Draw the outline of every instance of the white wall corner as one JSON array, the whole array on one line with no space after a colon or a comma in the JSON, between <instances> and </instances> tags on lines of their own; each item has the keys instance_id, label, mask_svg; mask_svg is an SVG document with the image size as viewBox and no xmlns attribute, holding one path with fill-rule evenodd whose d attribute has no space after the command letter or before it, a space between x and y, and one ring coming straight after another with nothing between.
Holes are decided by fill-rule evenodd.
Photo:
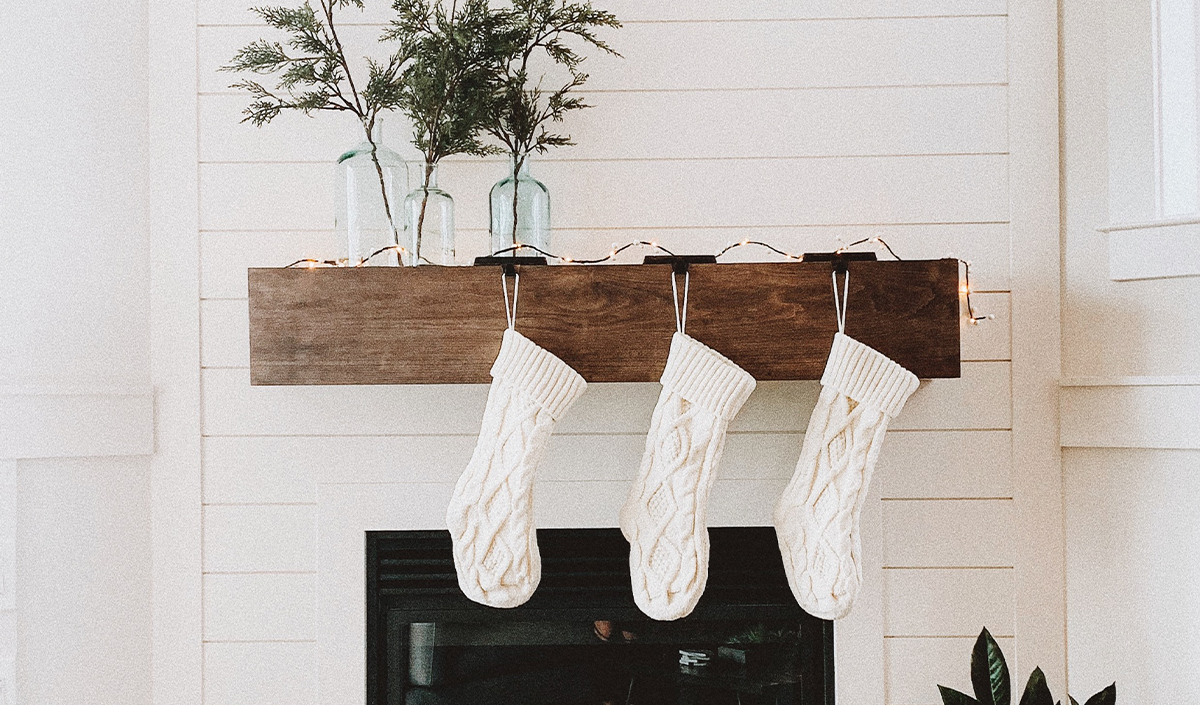
<instances>
[{"instance_id":1,"label":"white wall corner","mask_svg":"<svg viewBox=\"0 0 1200 705\"><path fill-rule=\"evenodd\" d=\"M151 387L114 388L38 385L0 387L0 459L68 457L138 456L151 455L154 449L154 393Z\"/></svg>"}]
</instances>

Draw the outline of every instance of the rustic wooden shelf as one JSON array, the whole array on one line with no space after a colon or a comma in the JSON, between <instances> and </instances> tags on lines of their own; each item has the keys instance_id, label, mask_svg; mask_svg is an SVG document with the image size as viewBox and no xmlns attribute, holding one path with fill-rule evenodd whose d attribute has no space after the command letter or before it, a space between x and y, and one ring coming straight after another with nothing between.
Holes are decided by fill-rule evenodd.
<instances>
[{"instance_id":1,"label":"rustic wooden shelf","mask_svg":"<svg viewBox=\"0 0 1200 705\"><path fill-rule=\"evenodd\" d=\"M257 268L248 270L252 385L486 383L506 325L500 267L423 267L411 268ZM655 382L661 374L675 327L669 264L588 266L519 266L520 284L516 329L565 360L591 382ZM829 262L691 264L687 333L723 353L760 380L819 379L836 329ZM960 369L958 262L945 260L851 262L846 334L874 347L923 378L959 377Z\"/></svg>"}]
</instances>

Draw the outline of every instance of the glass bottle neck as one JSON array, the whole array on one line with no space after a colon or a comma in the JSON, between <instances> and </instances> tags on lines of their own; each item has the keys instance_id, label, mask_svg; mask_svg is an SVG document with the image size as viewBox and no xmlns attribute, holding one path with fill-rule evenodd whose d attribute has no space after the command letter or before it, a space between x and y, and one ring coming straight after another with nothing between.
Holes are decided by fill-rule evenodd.
<instances>
[{"instance_id":1,"label":"glass bottle neck","mask_svg":"<svg viewBox=\"0 0 1200 705\"><path fill-rule=\"evenodd\" d=\"M531 175L529 173L531 157L526 155L520 159L520 165L518 170L518 163L515 157L510 156L509 173L514 174L519 178L527 178Z\"/></svg>"},{"instance_id":2,"label":"glass bottle neck","mask_svg":"<svg viewBox=\"0 0 1200 705\"><path fill-rule=\"evenodd\" d=\"M422 181L421 186L430 189L434 189L438 187L438 163L431 164L425 163L422 173Z\"/></svg>"}]
</instances>

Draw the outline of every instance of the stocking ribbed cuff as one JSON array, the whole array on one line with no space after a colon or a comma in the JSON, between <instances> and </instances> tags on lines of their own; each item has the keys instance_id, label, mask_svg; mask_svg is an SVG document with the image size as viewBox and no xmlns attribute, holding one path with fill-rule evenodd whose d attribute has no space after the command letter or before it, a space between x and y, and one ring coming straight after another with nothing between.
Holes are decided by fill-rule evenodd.
<instances>
[{"instance_id":1,"label":"stocking ribbed cuff","mask_svg":"<svg viewBox=\"0 0 1200 705\"><path fill-rule=\"evenodd\" d=\"M918 388L919 380L915 375L881 353L841 333L837 333L821 381L823 386L832 388L861 404L878 409L891 419L899 413L909 396Z\"/></svg>"},{"instance_id":2,"label":"stocking ribbed cuff","mask_svg":"<svg viewBox=\"0 0 1200 705\"><path fill-rule=\"evenodd\" d=\"M671 348L666 367L660 379L662 385L690 402L709 410L727 421L733 418L755 388L756 383L752 376L723 355L685 334L676 332L673 337Z\"/></svg>"},{"instance_id":3,"label":"stocking ribbed cuff","mask_svg":"<svg viewBox=\"0 0 1200 705\"><path fill-rule=\"evenodd\" d=\"M506 380L530 396L557 421L586 389L586 383L582 376L559 358L512 329L507 329L504 334L501 350L491 369L492 378Z\"/></svg>"}]
</instances>

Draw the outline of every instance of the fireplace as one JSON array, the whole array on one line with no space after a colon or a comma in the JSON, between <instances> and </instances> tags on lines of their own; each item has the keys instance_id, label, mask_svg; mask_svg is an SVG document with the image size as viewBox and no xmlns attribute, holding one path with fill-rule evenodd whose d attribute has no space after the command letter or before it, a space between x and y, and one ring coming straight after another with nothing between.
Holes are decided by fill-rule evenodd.
<instances>
[{"instance_id":1,"label":"fireplace","mask_svg":"<svg viewBox=\"0 0 1200 705\"><path fill-rule=\"evenodd\" d=\"M492 609L466 600L457 586L447 531L394 531L366 532L366 641L367 705L833 705L833 624L803 613L790 594L772 527L711 528L710 574L706 591L692 615L674 622L654 622L640 613L631 598L627 544L617 529L546 529L538 532L543 567L540 587L528 603L512 610Z\"/></svg>"}]
</instances>

